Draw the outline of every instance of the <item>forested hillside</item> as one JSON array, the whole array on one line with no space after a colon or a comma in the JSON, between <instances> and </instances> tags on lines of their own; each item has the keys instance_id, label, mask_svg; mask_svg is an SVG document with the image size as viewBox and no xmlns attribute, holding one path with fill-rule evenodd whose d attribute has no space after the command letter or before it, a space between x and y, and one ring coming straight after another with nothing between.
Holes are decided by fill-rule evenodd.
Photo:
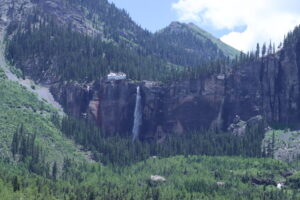
<instances>
[{"instance_id":1,"label":"forested hillside","mask_svg":"<svg viewBox=\"0 0 300 200\"><path fill-rule=\"evenodd\" d=\"M166 79L168 75L167 71L169 71L170 66L166 62L149 57L140 55L135 50L127 50L126 47L118 47L110 42L105 42L100 38L95 38L75 32L70 29L59 26L55 24L45 24L41 22L29 22L29 28L31 23L38 23L38 28L33 28L25 32L18 31L9 43L7 47L7 58L27 75L29 75L33 78L42 81L47 81L51 82L67 80L90 81L99 79L105 76L111 71L122 71L126 73L131 77L135 79L141 79L145 78L156 79ZM174 68L175 72L180 69ZM33 59L35 56L37 59Z\"/></svg>"},{"instance_id":2,"label":"forested hillside","mask_svg":"<svg viewBox=\"0 0 300 200\"><path fill-rule=\"evenodd\" d=\"M51 12L52 4L37 1L37 7L20 22L15 21L9 25L7 33L8 43L6 51L7 59L23 71L26 76L31 76L34 80L48 83L66 80L90 81L102 78L110 71L123 71L133 80L158 80L162 81L177 80L181 78L190 76L197 77L205 71L213 71L225 66L233 58L239 55L238 51L226 45L219 40L194 25L179 24L179 31L177 25L171 25L161 32L154 34L144 30L134 23L126 12L120 10L105 0L93 1L66 0L64 7L82 15L79 24L75 21L64 16L59 17L61 11ZM90 32L82 32L83 25L90 27ZM180 41L177 45L174 41ZM61 4L55 1L56 5ZM89 20L86 23L83 19ZM44 13L41 9L46 9Z\"/></svg>"},{"instance_id":3,"label":"forested hillside","mask_svg":"<svg viewBox=\"0 0 300 200\"><path fill-rule=\"evenodd\" d=\"M56 162L60 167L65 157L73 158L80 161L84 159L83 154L79 152L73 141L67 139L61 132L59 128L60 124L60 117L57 111L45 102L38 100L37 96L30 92L24 87L19 85L18 83L7 80L1 68L0 69L0 91L1 95L0 102L0 135L1 139L0 146L0 153L1 159L11 162L16 161L24 164L31 171L39 174L50 173L52 166Z\"/></svg>"},{"instance_id":4,"label":"forested hillside","mask_svg":"<svg viewBox=\"0 0 300 200\"><path fill-rule=\"evenodd\" d=\"M145 30L135 23L127 13L106 0L23 0L3 0L0 4L0 39L4 35L5 55L1 56L1 64L10 66L0 66L0 200L18 199L33 200L182 200L248 200L295 200L300 199L299 127L300 67L300 27L288 34L280 48L276 49L273 43L258 45L255 52L241 53L195 25L175 22L155 34ZM60 112L30 91L36 91L36 83L49 87L55 99L65 110ZM16 82L9 80L10 71L19 75L18 81L32 79L27 89ZM113 77L107 78L109 72L125 72L126 78Z\"/></svg>"},{"instance_id":5,"label":"forested hillside","mask_svg":"<svg viewBox=\"0 0 300 200\"><path fill-rule=\"evenodd\" d=\"M95 200L93 199L126 200L137 199L141 200L160 199L166 200L181 199L217 199L215 200L248 199L293 200L299 198L299 191L289 188L298 188L299 180L297 175L290 177L286 179L282 174L287 172L291 169L287 164L269 159L255 159L232 157L179 156L164 159L158 158L151 158L127 168L117 168L113 170L96 164L77 164L69 160L65 160L63 169L62 178L54 180L30 174L23 168L10 167L5 163L1 162L0 179L0 194L3 199L25 198L28 199L74 199L79 200L84 199ZM285 181L287 189L281 190L276 187L276 182ZM153 176L159 176L161 180L153 179Z\"/></svg>"}]
</instances>

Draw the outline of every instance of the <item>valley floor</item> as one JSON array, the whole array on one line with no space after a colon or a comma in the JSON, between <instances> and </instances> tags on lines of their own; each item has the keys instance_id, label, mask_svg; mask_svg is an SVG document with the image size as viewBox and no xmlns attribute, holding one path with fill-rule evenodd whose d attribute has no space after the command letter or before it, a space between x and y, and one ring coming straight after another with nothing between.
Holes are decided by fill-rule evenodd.
<instances>
[{"instance_id":1,"label":"valley floor","mask_svg":"<svg viewBox=\"0 0 300 200\"><path fill-rule=\"evenodd\" d=\"M105 167L98 164L78 164L66 165L60 179L55 180L44 178L40 176L29 174L21 168L13 167L6 163L1 162L0 175L0 195L2 200L19 199L24 199L28 200L35 199L89 199L130 200L134 199L139 200L147 199L158 200L182 200L186 199L217 200L269 199L276 200L289 199L294 200L300 198L298 186L300 178L298 174L288 177L283 177L285 173L290 172L291 168L288 164L272 159L263 159L232 157L183 156L176 156L168 158L161 158L153 157L128 167ZM283 184L282 188L276 185L279 183Z\"/></svg>"}]
</instances>

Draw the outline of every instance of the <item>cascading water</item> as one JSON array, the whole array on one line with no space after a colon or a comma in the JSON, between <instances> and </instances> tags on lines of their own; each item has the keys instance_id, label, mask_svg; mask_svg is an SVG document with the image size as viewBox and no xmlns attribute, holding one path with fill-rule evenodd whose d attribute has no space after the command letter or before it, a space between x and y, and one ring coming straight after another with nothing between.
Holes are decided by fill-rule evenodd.
<instances>
[{"instance_id":1,"label":"cascading water","mask_svg":"<svg viewBox=\"0 0 300 200\"><path fill-rule=\"evenodd\" d=\"M132 132L133 136L132 140L135 141L138 137L140 130L140 128L142 124L142 115L141 100L140 87L138 86L137 88L136 101L134 113L134 122Z\"/></svg>"},{"instance_id":2,"label":"cascading water","mask_svg":"<svg viewBox=\"0 0 300 200\"><path fill-rule=\"evenodd\" d=\"M221 102L218 114L216 127L218 131L222 130L223 122L222 116L223 114L223 108L225 100L224 96Z\"/></svg>"}]
</instances>

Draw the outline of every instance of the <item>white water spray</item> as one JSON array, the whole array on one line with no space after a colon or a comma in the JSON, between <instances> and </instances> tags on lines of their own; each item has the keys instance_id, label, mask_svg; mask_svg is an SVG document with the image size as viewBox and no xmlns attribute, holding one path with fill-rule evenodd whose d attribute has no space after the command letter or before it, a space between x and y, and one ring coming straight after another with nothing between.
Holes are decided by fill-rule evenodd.
<instances>
[{"instance_id":1,"label":"white water spray","mask_svg":"<svg viewBox=\"0 0 300 200\"><path fill-rule=\"evenodd\" d=\"M142 124L142 115L141 100L140 87L138 86L137 88L136 101L134 113L134 122L132 131L133 137L133 141L135 141L138 137L140 130L140 128Z\"/></svg>"}]
</instances>

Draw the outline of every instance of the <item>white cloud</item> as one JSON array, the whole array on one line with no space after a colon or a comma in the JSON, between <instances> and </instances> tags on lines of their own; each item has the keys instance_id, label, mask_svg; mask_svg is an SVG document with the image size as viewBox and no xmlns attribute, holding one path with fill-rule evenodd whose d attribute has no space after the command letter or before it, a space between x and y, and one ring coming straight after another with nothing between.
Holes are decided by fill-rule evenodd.
<instances>
[{"instance_id":1,"label":"white cloud","mask_svg":"<svg viewBox=\"0 0 300 200\"><path fill-rule=\"evenodd\" d=\"M262 43L271 41L278 44L282 41L285 34L292 30L296 25L300 24L300 4L299 0L179 0L178 2L173 4L172 7L177 11L180 21L195 21L202 25L210 25L217 29L227 29L232 30L232 32L220 38L221 40L234 47L240 50L246 51L254 49L257 42ZM235 32L234 29L241 26L246 26L247 28L242 32Z\"/></svg>"}]
</instances>

